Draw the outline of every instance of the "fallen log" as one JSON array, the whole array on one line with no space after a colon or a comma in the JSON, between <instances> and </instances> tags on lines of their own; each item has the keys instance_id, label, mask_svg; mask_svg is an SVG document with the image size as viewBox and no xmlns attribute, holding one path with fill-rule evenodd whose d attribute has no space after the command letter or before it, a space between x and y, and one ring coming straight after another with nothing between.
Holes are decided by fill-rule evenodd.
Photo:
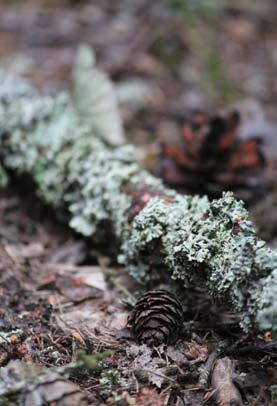
<instances>
[{"instance_id":1,"label":"fallen log","mask_svg":"<svg viewBox=\"0 0 277 406\"><path fill-rule=\"evenodd\" d=\"M277 332L277 255L258 239L255 229L242 202L235 199L231 193L224 193L221 199L210 201L205 197L182 196L164 187L160 180L153 177L136 162L132 147L128 146L111 147L113 136L108 120L117 120L115 113L103 107L108 93L98 92L93 61L87 49L81 50L75 70L74 90L72 95L42 96L25 81L0 74L0 168L22 174L29 174L35 182L39 196L57 210L74 230L84 235L110 244L115 239L120 245L118 259L138 281L152 285L170 278L185 286L204 286L215 301L224 303L237 312L241 312L241 326L246 330L256 325L261 329ZM105 125L101 125L101 121L95 111L100 113ZM2 179L7 180L7 174L2 170ZM119 133L118 124L114 132Z\"/></svg>"}]
</instances>

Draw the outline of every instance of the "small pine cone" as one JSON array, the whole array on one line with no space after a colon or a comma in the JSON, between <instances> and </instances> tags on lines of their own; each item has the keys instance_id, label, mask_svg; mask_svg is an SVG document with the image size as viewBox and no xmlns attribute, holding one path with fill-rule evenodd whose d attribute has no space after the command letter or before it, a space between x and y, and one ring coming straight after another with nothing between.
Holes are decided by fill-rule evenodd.
<instances>
[{"instance_id":1,"label":"small pine cone","mask_svg":"<svg viewBox=\"0 0 277 406\"><path fill-rule=\"evenodd\" d=\"M143 295L138 301L131 312L128 323L132 330L132 333L139 343L145 343L150 346L154 345L158 345L163 343L167 344L175 342L177 340L183 320L183 311L181 303L174 294L168 291L160 289L161 290L152 290Z\"/></svg>"}]
</instances>

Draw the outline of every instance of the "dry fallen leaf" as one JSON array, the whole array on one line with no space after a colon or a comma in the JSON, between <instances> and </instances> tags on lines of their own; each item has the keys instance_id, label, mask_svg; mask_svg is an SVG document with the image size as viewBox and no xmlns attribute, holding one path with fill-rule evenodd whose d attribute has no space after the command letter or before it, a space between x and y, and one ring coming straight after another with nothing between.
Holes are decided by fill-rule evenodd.
<instances>
[{"instance_id":1,"label":"dry fallen leaf","mask_svg":"<svg viewBox=\"0 0 277 406\"><path fill-rule=\"evenodd\" d=\"M47 264L44 269L44 271L48 276L42 278L38 283L40 289L46 288L50 285L58 290L67 299L75 303L81 302L85 300L102 297L107 288L103 273L100 267L94 266L73 266L66 264Z\"/></svg>"},{"instance_id":2,"label":"dry fallen leaf","mask_svg":"<svg viewBox=\"0 0 277 406\"><path fill-rule=\"evenodd\" d=\"M80 263L85 260L86 252L86 247L84 241L76 241L72 239L68 239L63 245L56 248L56 250L52 253L48 259L49 262L55 264L65 264L76 265Z\"/></svg>"},{"instance_id":3,"label":"dry fallen leaf","mask_svg":"<svg viewBox=\"0 0 277 406\"><path fill-rule=\"evenodd\" d=\"M55 283L56 288L69 300L75 303L81 302L85 300L101 297L103 292L97 288L90 286L85 283L80 281L80 279L76 279L68 275L64 275L62 276L57 276Z\"/></svg>"},{"instance_id":4,"label":"dry fallen leaf","mask_svg":"<svg viewBox=\"0 0 277 406\"><path fill-rule=\"evenodd\" d=\"M41 243L35 242L36 243L24 244L7 244L5 245L5 249L10 256L15 259L19 260L23 258L34 258L43 256L45 254L45 250L43 245Z\"/></svg>"},{"instance_id":5,"label":"dry fallen leaf","mask_svg":"<svg viewBox=\"0 0 277 406\"><path fill-rule=\"evenodd\" d=\"M80 278L86 285L94 287L104 291L107 287L104 277L104 274L102 270L99 266L75 266L67 264L63 264L46 264L46 269L47 273L53 273L59 275L71 275L77 280Z\"/></svg>"},{"instance_id":6,"label":"dry fallen leaf","mask_svg":"<svg viewBox=\"0 0 277 406\"><path fill-rule=\"evenodd\" d=\"M190 342L192 343L187 343L187 349L185 352L185 356L190 360L201 360L205 361L208 356L208 351L207 347L198 344L194 342Z\"/></svg>"},{"instance_id":7,"label":"dry fallen leaf","mask_svg":"<svg viewBox=\"0 0 277 406\"><path fill-rule=\"evenodd\" d=\"M86 344L81 334L77 331L72 329L70 332L70 335L77 341L81 344L81 345L86 346Z\"/></svg>"},{"instance_id":8,"label":"dry fallen leaf","mask_svg":"<svg viewBox=\"0 0 277 406\"><path fill-rule=\"evenodd\" d=\"M162 406L164 405L164 401L163 397L159 394L158 394L156 390L148 388L145 387L140 390L136 397L136 405L143 406Z\"/></svg>"},{"instance_id":9,"label":"dry fallen leaf","mask_svg":"<svg viewBox=\"0 0 277 406\"><path fill-rule=\"evenodd\" d=\"M158 388L160 389L165 381L166 383L167 381L166 377L167 378L164 374L164 369L162 368L152 369L151 371L147 370L148 374L148 378L150 383L154 385Z\"/></svg>"},{"instance_id":10,"label":"dry fallen leaf","mask_svg":"<svg viewBox=\"0 0 277 406\"><path fill-rule=\"evenodd\" d=\"M125 311L123 312L117 309L114 314L113 318L111 322L110 327L113 328L117 330L121 330L126 326L129 313Z\"/></svg>"},{"instance_id":11,"label":"dry fallen leaf","mask_svg":"<svg viewBox=\"0 0 277 406\"><path fill-rule=\"evenodd\" d=\"M173 346L168 346L166 350L166 353L167 355L170 359L178 364L181 364L183 361L184 363L185 358L184 354L182 350L183 350L183 348L179 346L177 348Z\"/></svg>"}]
</instances>

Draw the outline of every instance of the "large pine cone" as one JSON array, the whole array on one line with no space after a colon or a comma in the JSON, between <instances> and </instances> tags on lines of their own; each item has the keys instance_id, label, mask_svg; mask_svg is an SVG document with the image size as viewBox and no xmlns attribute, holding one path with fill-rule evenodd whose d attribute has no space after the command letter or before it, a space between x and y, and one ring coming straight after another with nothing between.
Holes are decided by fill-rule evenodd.
<instances>
[{"instance_id":1,"label":"large pine cone","mask_svg":"<svg viewBox=\"0 0 277 406\"><path fill-rule=\"evenodd\" d=\"M145 343L150 346L162 344L174 343L178 338L183 321L183 309L181 303L174 294L169 292L170 291L159 289L161 290L152 290L143 295L138 301L131 312L128 323L132 330L132 333L139 343Z\"/></svg>"},{"instance_id":2,"label":"large pine cone","mask_svg":"<svg viewBox=\"0 0 277 406\"><path fill-rule=\"evenodd\" d=\"M256 199L258 194L263 198L265 187L270 186L265 183L263 168L266 164L265 156L261 145L262 139L251 137L242 140L239 135L240 115L236 112L226 117L222 116L210 116L201 112L196 112L190 118L183 123L180 133L180 142L176 145L171 142L162 145L161 161L161 175L166 183L173 185L191 193L208 194L211 198L220 197L223 190L232 190L241 198L247 200Z\"/></svg>"}]
</instances>

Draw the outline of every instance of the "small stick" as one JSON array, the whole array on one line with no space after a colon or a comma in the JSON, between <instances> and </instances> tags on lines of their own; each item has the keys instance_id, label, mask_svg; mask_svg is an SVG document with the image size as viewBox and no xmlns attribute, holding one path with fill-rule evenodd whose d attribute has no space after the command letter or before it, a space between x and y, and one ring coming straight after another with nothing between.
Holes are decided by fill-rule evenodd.
<instances>
[{"instance_id":1,"label":"small stick","mask_svg":"<svg viewBox=\"0 0 277 406\"><path fill-rule=\"evenodd\" d=\"M211 380L212 386L215 391L214 395L215 395L217 405L222 406L239 406L243 405L241 396L233 381L234 366L234 362L228 357L224 357L216 361Z\"/></svg>"},{"instance_id":2,"label":"small stick","mask_svg":"<svg viewBox=\"0 0 277 406\"><path fill-rule=\"evenodd\" d=\"M176 382L177 381L161 373L147 368L143 368L143 372L144 371L148 373L153 374L162 378L166 380L172 384L175 386L173 387L180 387L180 385Z\"/></svg>"},{"instance_id":3,"label":"small stick","mask_svg":"<svg viewBox=\"0 0 277 406\"><path fill-rule=\"evenodd\" d=\"M243 354L249 352L259 353L260 352L270 353L272 352L273 353L277 351L277 341L275 340L276 341L267 342L255 343L239 347L236 348L232 347L226 351L228 355L229 354L234 353L239 354Z\"/></svg>"},{"instance_id":4,"label":"small stick","mask_svg":"<svg viewBox=\"0 0 277 406\"><path fill-rule=\"evenodd\" d=\"M219 355L217 351L213 351L209 356L201 372L200 376L199 381L202 385L206 386L208 382L210 374L213 368L215 362Z\"/></svg>"}]
</instances>

